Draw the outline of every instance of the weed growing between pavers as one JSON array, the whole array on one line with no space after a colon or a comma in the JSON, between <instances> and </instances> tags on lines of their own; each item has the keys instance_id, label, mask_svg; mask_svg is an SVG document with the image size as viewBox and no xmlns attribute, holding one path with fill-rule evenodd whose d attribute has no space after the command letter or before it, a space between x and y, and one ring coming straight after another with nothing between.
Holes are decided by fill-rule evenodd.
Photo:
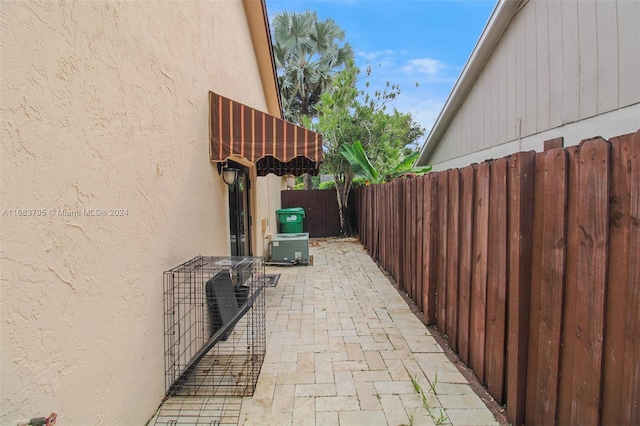
<instances>
[{"instance_id":1,"label":"weed growing between pavers","mask_svg":"<svg viewBox=\"0 0 640 426\"><path fill-rule=\"evenodd\" d=\"M432 419L436 425L440 425L445 423L448 419L442 408L438 406L438 416L434 412L434 408L431 407L428 402L425 393L417 380L414 376L411 376L411 380L414 388L419 395L420 395L422 399L422 403L428 414ZM430 392L437 396L436 388L437 384L437 371L436 373L434 382L430 386ZM415 409L414 412L410 417L410 426L413 425L414 418L415 414Z\"/></svg>"}]
</instances>

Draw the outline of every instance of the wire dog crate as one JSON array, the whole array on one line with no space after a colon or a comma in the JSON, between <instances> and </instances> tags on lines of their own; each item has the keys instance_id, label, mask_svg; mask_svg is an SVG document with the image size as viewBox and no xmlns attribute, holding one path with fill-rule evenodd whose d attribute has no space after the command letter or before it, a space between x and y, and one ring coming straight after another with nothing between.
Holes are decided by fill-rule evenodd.
<instances>
[{"instance_id":1,"label":"wire dog crate","mask_svg":"<svg viewBox=\"0 0 640 426\"><path fill-rule=\"evenodd\" d=\"M258 257L207 257L199 256L171 270L164 272L165 364L166 396L252 396L266 352L266 334L264 278L265 274L264 258Z\"/></svg>"}]
</instances>

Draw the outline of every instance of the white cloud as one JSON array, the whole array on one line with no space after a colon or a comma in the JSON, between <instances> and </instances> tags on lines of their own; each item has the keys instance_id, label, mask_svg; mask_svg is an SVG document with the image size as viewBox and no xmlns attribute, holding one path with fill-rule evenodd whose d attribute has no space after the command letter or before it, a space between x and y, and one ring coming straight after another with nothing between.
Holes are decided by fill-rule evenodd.
<instances>
[{"instance_id":1,"label":"white cloud","mask_svg":"<svg viewBox=\"0 0 640 426\"><path fill-rule=\"evenodd\" d=\"M386 58L397 55L397 52L393 50L387 49L387 50L367 52L362 51L358 52L357 51L357 56L361 57L369 61L373 61L374 59L382 57L382 58Z\"/></svg>"},{"instance_id":2,"label":"white cloud","mask_svg":"<svg viewBox=\"0 0 640 426\"><path fill-rule=\"evenodd\" d=\"M412 74L436 75L442 71L445 70L449 67L444 63L435 59L429 58L410 59L407 63L402 69L404 72Z\"/></svg>"},{"instance_id":3,"label":"white cloud","mask_svg":"<svg viewBox=\"0 0 640 426\"><path fill-rule=\"evenodd\" d=\"M373 60L377 57L379 53L377 52L358 52L357 55L364 58L369 61Z\"/></svg>"}]
</instances>

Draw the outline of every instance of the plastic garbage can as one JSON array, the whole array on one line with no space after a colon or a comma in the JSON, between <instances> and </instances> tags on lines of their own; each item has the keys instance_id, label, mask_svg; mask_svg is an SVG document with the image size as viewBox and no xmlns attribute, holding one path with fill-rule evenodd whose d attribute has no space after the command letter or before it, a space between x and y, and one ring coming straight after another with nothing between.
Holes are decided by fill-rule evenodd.
<instances>
[{"instance_id":1,"label":"plastic garbage can","mask_svg":"<svg viewBox=\"0 0 640 426\"><path fill-rule=\"evenodd\" d=\"M305 212L303 208L299 207L295 207L293 208L286 208L277 210L276 213L278 217L279 233L303 233L303 219L305 216Z\"/></svg>"}]
</instances>

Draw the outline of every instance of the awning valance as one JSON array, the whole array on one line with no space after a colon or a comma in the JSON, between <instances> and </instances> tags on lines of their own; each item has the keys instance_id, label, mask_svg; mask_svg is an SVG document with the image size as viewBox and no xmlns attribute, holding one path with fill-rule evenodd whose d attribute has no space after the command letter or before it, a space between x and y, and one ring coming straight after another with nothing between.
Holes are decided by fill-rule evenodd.
<instances>
[{"instance_id":1,"label":"awning valance","mask_svg":"<svg viewBox=\"0 0 640 426\"><path fill-rule=\"evenodd\" d=\"M242 157L256 164L258 176L265 176L271 172L281 176L289 174L297 176L306 173L317 176L322 158L322 135L270 115L209 91L210 117L210 159L214 162L222 162L231 157Z\"/></svg>"}]
</instances>

